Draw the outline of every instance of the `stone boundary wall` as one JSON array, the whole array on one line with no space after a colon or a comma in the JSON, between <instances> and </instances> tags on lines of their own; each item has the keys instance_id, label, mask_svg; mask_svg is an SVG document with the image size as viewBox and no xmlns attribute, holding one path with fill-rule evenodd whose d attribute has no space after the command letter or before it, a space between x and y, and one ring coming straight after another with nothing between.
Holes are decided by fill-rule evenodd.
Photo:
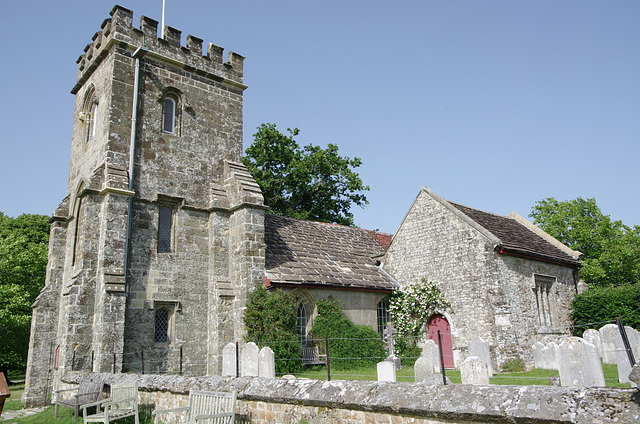
<instances>
[{"instance_id":1,"label":"stone boundary wall","mask_svg":"<svg viewBox=\"0 0 640 424\"><path fill-rule=\"evenodd\" d=\"M205 390L238 392L237 413L243 422L255 424L278 423L299 423L303 417L310 423L388 423L393 424L416 423L432 424L471 423L635 423L640 421L640 393L635 389L590 388L541 386L484 386L462 385L435 386L411 383L397 383L362 381L328 381L304 379L271 379L256 377L227 378L219 377L189 377L165 375L98 374L109 384L138 382L141 404L149 409L185 406L189 388ZM70 386L78 384L87 374L79 372L67 372L62 382Z\"/></svg>"}]
</instances>

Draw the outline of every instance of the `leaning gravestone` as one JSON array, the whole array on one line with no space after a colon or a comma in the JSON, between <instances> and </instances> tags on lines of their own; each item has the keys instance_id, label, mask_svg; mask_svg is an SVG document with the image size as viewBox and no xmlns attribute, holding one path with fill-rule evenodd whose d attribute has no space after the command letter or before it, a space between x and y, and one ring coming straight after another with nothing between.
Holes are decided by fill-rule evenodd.
<instances>
[{"instance_id":1,"label":"leaning gravestone","mask_svg":"<svg viewBox=\"0 0 640 424\"><path fill-rule=\"evenodd\" d=\"M589 329L583 332L583 338L590 343L594 344L598 351L600 358L603 358L603 345L601 333L597 330L593 329Z\"/></svg>"},{"instance_id":2,"label":"leaning gravestone","mask_svg":"<svg viewBox=\"0 0 640 424\"><path fill-rule=\"evenodd\" d=\"M620 333L617 325L613 324L608 324L599 329L602 339L602 356L603 362L610 364L615 364L617 360L616 347L616 338L620 338Z\"/></svg>"},{"instance_id":3,"label":"leaning gravestone","mask_svg":"<svg viewBox=\"0 0 640 424\"><path fill-rule=\"evenodd\" d=\"M558 361L560 378L562 386L596 387L604 387L605 383L604 376L596 346L578 337L567 337L560 345L558 351Z\"/></svg>"},{"instance_id":4,"label":"leaning gravestone","mask_svg":"<svg viewBox=\"0 0 640 424\"><path fill-rule=\"evenodd\" d=\"M237 351L235 343L228 343L223 349L222 376L237 376Z\"/></svg>"},{"instance_id":5,"label":"leaning gravestone","mask_svg":"<svg viewBox=\"0 0 640 424\"><path fill-rule=\"evenodd\" d=\"M628 378L632 368L629 356L621 336L618 330L618 336L613 338L616 352L616 362L618 369L619 383L631 383L632 388L638 386ZM638 361L637 349L638 337L637 331L630 327L625 326L626 335L635 361Z\"/></svg>"},{"instance_id":6,"label":"leaning gravestone","mask_svg":"<svg viewBox=\"0 0 640 424\"><path fill-rule=\"evenodd\" d=\"M439 350L437 345L433 340L429 340L424 343L422 343L421 348L422 349L420 357L416 361L414 367L415 382L417 383L424 382L427 378L440 372ZM442 384L442 379L439 380Z\"/></svg>"},{"instance_id":7,"label":"leaning gravestone","mask_svg":"<svg viewBox=\"0 0 640 424\"><path fill-rule=\"evenodd\" d=\"M626 331L628 340L634 356L635 361L638 362L640 359L640 332L631 327L625 326Z\"/></svg>"},{"instance_id":8,"label":"leaning gravestone","mask_svg":"<svg viewBox=\"0 0 640 424\"><path fill-rule=\"evenodd\" d=\"M378 381L396 382L396 366L395 362L385 360L377 364L377 369Z\"/></svg>"},{"instance_id":9,"label":"leaning gravestone","mask_svg":"<svg viewBox=\"0 0 640 424\"><path fill-rule=\"evenodd\" d=\"M252 342L248 342L242 350L240 372L241 370L241 376L259 376L259 369L258 365L259 359L259 349L257 345Z\"/></svg>"},{"instance_id":10,"label":"leaning gravestone","mask_svg":"<svg viewBox=\"0 0 640 424\"><path fill-rule=\"evenodd\" d=\"M490 377L488 364L476 356L468 356L460 366L461 379L463 384L486 385L490 385Z\"/></svg>"},{"instance_id":11,"label":"leaning gravestone","mask_svg":"<svg viewBox=\"0 0 640 424\"><path fill-rule=\"evenodd\" d=\"M488 365L489 372L490 376L493 376L493 369L491 361L491 356L490 352L489 343L485 341L481 337L477 336L472 339L468 345L469 355L478 357Z\"/></svg>"},{"instance_id":12,"label":"leaning gravestone","mask_svg":"<svg viewBox=\"0 0 640 424\"><path fill-rule=\"evenodd\" d=\"M271 348L267 347L263 347L259 353L259 358L258 375L261 377L271 378L275 378L275 358L274 353Z\"/></svg>"}]
</instances>

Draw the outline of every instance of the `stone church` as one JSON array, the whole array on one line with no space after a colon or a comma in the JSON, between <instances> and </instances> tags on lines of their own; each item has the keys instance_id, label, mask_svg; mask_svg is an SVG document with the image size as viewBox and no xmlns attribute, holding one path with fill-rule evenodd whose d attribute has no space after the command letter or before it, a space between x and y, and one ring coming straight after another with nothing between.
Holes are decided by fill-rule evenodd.
<instances>
[{"instance_id":1,"label":"stone church","mask_svg":"<svg viewBox=\"0 0 640 424\"><path fill-rule=\"evenodd\" d=\"M527 358L529 346L549 335L568 333L567 307L577 288L578 255L518 216L502 217L451 203L423 188L394 236L331 224L301 221L267 214L260 189L242 164L243 106L243 57L230 51L224 61L222 48L209 42L203 53L203 40L189 34L181 45L181 32L168 26L159 38L157 21L142 16L137 28L131 11L117 5L78 60L73 126L67 195L52 215L46 285L34 305L24 401L29 405L42 403L65 371L128 372L149 372L178 372L195 375L218 375L223 345L243 339L243 309L249 293L259 284L295 290L301 300L299 314L302 343L315 317L315 300L330 295L340 300L352 321L379 329L388 321L386 297L400 286L424 278L438 282L454 309L433 318L448 326L451 367L464 357L468 340L477 335L489 341L496 365L518 355Z\"/></svg>"}]
</instances>

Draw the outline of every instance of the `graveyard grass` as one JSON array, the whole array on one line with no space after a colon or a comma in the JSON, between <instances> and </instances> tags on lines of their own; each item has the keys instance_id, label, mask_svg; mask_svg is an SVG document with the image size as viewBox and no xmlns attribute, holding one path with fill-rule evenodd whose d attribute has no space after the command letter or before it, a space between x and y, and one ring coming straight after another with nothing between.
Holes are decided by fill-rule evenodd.
<instances>
[{"instance_id":1,"label":"graveyard grass","mask_svg":"<svg viewBox=\"0 0 640 424\"><path fill-rule=\"evenodd\" d=\"M539 369L532 369L534 370L524 372L500 373L495 374L490 381L492 385L520 385L524 386L535 385L549 385L549 377L558 377L559 373L555 370ZM377 381L377 368L374 366L355 369L347 371L339 371L331 372L331 376L332 380L352 380ZM618 377L617 366L612 364L602 364L605 379L607 387L630 387L630 383L618 383ZM323 380L327 379L326 369L322 366L315 366L295 375L299 378L307 378ZM414 366L403 366L403 368L397 371L396 377L398 382L414 382ZM456 369L446 369L445 374L450 379L453 384L461 384L460 371Z\"/></svg>"}]
</instances>

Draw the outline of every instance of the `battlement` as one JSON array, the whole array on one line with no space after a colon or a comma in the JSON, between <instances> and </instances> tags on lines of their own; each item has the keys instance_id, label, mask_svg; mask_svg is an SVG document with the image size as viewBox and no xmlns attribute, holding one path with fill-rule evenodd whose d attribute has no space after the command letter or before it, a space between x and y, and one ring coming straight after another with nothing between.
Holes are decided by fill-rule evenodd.
<instances>
[{"instance_id":1,"label":"battlement","mask_svg":"<svg viewBox=\"0 0 640 424\"><path fill-rule=\"evenodd\" d=\"M227 62L223 62L223 48L212 43L208 43L206 55L203 55L203 39L191 35L187 35L185 47L181 45L181 31L169 26L165 26L164 37L160 38L158 34L158 21L141 15L139 28L133 28L133 11L116 4L110 12L111 18L107 19L102 23L100 31L96 32L92 38L92 42L85 47L84 52L77 60L78 68L77 84L71 92L75 94L102 61L115 46L125 49L131 54L141 47L147 50L146 58L191 72L203 77L233 86L238 89L243 90L247 87L242 84L243 76L243 63L244 57L231 51L228 53Z\"/></svg>"}]
</instances>

